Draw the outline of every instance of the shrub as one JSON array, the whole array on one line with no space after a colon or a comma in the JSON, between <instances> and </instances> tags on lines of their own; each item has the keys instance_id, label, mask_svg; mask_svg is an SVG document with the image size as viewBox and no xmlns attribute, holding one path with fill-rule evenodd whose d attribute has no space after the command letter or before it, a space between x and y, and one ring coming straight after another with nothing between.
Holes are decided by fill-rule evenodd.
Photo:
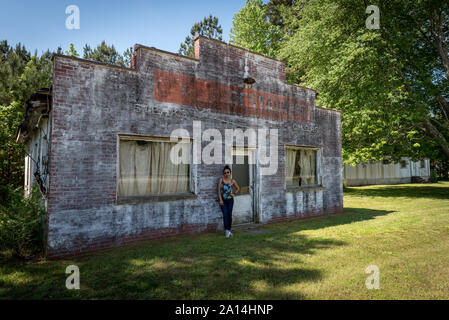
<instances>
[{"instance_id":1,"label":"shrub","mask_svg":"<svg viewBox=\"0 0 449 320\"><path fill-rule=\"evenodd\" d=\"M22 188L13 190L9 187L5 187L7 196L3 203L0 203L0 251L10 251L13 256L21 258L30 258L44 253L44 237L46 221L46 213L41 201L42 197L36 185L33 188L30 196L24 198L24 193Z\"/></svg>"},{"instance_id":2,"label":"shrub","mask_svg":"<svg viewBox=\"0 0 449 320\"><path fill-rule=\"evenodd\" d=\"M435 170L431 170L430 175L430 182L435 183L438 181L438 175L436 171Z\"/></svg>"}]
</instances>

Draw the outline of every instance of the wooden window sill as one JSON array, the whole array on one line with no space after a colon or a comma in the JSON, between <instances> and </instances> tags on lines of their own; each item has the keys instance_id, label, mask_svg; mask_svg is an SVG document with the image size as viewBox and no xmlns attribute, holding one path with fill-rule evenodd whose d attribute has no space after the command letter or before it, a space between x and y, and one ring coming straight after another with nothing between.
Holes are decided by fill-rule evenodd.
<instances>
[{"instance_id":1,"label":"wooden window sill","mask_svg":"<svg viewBox=\"0 0 449 320\"><path fill-rule=\"evenodd\" d=\"M116 205L123 205L148 203L165 202L179 201L192 200L196 200L198 197L194 194L189 192L187 193L165 194L156 195L138 196L122 197L118 197Z\"/></svg>"},{"instance_id":2,"label":"wooden window sill","mask_svg":"<svg viewBox=\"0 0 449 320\"><path fill-rule=\"evenodd\" d=\"M290 193L303 192L309 192L322 190L326 189L322 186L316 185L318 186L288 186L286 190L286 192Z\"/></svg>"}]
</instances>

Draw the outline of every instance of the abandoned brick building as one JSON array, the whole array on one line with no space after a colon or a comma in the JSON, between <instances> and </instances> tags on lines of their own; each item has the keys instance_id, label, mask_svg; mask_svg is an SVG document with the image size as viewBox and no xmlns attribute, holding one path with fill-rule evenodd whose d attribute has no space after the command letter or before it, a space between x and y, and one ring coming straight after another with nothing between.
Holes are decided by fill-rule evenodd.
<instances>
[{"instance_id":1,"label":"abandoned brick building","mask_svg":"<svg viewBox=\"0 0 449 320\"><path fill-rule=\"evenodd\" d=\"M284 62L212 39L195 37L195 59L135 44L131 67L127 68L61 55L53 56L53 83L50 89L37 91L29 101L25 122L20 126L17 140L27 146L25 190L37 181L45 198L48 215L47 252L48 257L59 257L159 237L203 231L223 230L222 215L218 203L217 186L224 164L231 164L233 178L239 183L242 191L235 199L233 224L263 224L343 211L341 143L341 120L339 111L315 106L316 91L286 83ZM170 160L170 152L175 145L181 146L177 155L182 155L186 161L177 164ZM201 155L213 155L216 162L204 161ZM244 132L244 139L238 139L238 132Z\"/></svg>"}]
</instances>

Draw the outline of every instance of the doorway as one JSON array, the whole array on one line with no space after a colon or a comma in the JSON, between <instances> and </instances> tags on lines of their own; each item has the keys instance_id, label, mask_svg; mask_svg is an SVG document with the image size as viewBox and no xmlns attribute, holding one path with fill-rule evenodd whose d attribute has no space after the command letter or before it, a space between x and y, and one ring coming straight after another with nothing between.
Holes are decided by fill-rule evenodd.
<instances>
[{"instance_id":1,"label":"doorway","mask_svg":"<svg viewBox=\"0 0 449 320\"><path fill-rule=\"evenodd\" d=\"M238 225L251 223L255 223L254 204L254 182L255 172L254 174L255 166L255 150L246 148L233 148L232 161L232 178L237 182L240 187L240 192L234 197L234 205L232 217L233 217L233 225Z\"/></svg>"}]
</instances>

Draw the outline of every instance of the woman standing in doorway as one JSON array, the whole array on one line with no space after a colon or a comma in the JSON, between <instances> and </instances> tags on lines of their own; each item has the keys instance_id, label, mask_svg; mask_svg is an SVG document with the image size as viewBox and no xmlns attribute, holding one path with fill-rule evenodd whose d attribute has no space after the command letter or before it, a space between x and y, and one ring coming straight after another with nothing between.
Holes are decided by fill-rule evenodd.
<instances>
[{"instance_id":1,"label":"woman standing in doorway","mask_svg":"<svg viewBox=\"0 0 449 320\"><path fill-rule=\"evenodd\" d=\"M234 196L238 193L240 188L235 180L231 179L231 171L230 166L226 165L223 170L224 177L219 179L218 186L218 194L220 205L223 215L223 219L225 232L225 236L228 237L232 236L231 230L232 222L232 211L234 203ZM236 187L235 188L235 193L232 193L232 186Z\"/></svg>"}]
</instances>

